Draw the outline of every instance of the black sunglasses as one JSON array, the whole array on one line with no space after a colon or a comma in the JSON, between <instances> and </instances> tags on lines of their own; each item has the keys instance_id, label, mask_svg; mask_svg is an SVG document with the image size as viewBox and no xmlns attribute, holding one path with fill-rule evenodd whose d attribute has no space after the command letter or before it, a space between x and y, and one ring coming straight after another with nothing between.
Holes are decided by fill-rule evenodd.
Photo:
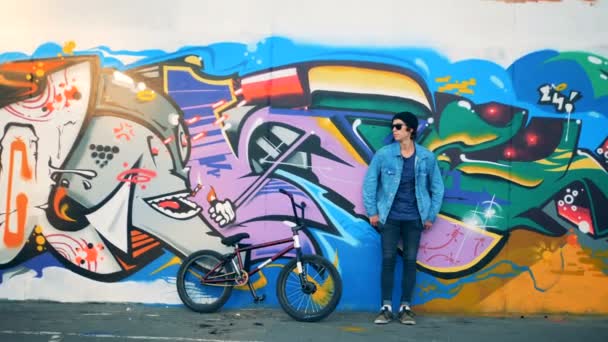
<instances>
[{"instance_id":1,"label":"black sunglasses","mask_svg":"<svg viewBox=\"0 0 608 342\"><path fill-rule=\"evenodd\" d=\"M392 124L392 129L400 130L402 129L404 125L402 124Z\"/></svg>"}]
</instances>

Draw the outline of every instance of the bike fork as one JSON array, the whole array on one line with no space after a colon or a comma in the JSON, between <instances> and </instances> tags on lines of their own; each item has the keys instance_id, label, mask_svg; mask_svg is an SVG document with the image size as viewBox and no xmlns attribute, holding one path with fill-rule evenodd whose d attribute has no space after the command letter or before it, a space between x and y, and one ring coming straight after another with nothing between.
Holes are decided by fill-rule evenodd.
<instances>
[{"instance_id":1,"label":"bike fork","mask_svg":"<svg viewBox=\"0 0 608 342\"><path fill-rule=\"evenodd\" d=\"M296 253L296 264L301 286L304 291L307 288L308 284L307 275L302 263L302 255L301 246L300 242L299 237L296 233L293 237L294 243L294 245Z\"/></svg>"}]
</instances>

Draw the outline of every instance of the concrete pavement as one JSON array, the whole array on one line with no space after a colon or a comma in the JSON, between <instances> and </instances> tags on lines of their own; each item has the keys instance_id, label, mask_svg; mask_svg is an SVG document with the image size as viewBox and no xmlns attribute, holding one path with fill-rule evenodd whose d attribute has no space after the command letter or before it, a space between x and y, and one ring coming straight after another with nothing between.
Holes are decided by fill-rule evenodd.
<instances>
[{"instance_id":1,"label":"concrete pavement","mask_svg":"<svg viewBox=\"0 0 608 342\"><path fill-rule=\"evenodd\" d=\"M374 312L338 312L323 321L315 323L302 323L294 321L282 311L265 309L224 310L211 314L198 314L179 306L128 304L103 304L85 303L71 304L47 302L22 302L0 301L0 342L25 341L30 342L47 341L51 342L132 341L302 341L451 341L490 341L494 342L507 341L582 341L587 342L608 340L608 316L530 316L481 317L429 314L417 317L418 324L414 326L405 326L396 322L383 326L373 325Z\"/></svg>"}]
</instances>

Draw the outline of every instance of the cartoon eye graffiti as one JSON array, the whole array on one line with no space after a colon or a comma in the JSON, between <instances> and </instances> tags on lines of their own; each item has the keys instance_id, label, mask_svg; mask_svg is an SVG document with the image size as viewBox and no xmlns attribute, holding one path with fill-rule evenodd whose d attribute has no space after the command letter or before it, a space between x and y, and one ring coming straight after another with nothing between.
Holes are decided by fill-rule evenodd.
<instances>
[{"instance_id":1,"label":"cartoon eye graffiti","mask_svg":"<svg viewBox=\"0 0 608 342\"><path fill-rule=\"evenodd\" d=\"M147 139L148 148L151 156L154 158L158 156L159 155L160 147L160 141L153 136L148 136Z\"/></svg>"},{"instance_id":2,"label":"cartoon eye graffiti","mask_svg":"<svg viewBox=\"0 0 608 342\"><path fill-rule=\"evenodd\" d=\"M186 164L189 159L191 146L189 136L183 124L179 124L177 129L178 145L177 143L181 161Z\"/></svg>"},{"instance_id":3,"label":"cartoon eye graffiti","mask_svg":"<svg viewBox=\"0 0 608 342\"><path fill-rule=\"evenodd\" d=\"M510 106L495 102L490 102L474 106L475 112L486 122L491 125L497 127L506 127L513 119L515 114L518 110Z\"/></svg>"},{"instance_id":4,"label":"cartoon eye graffiti","mask_svg":"<svg viewBox=\"0 0 608 342\"><path fill-rule=\"evenodd\" d=\"M542 159L547 157L554 153L562 138L562 132L564 128L564 124L563 120L559 120L547 118L533 118L527 126L519 131L509 140L496 146L481 150L467 153L467 156L472 159L487 160L496 160L497 156L501 156L503 160L528 162Z\"/></svg>"}]
</instances>

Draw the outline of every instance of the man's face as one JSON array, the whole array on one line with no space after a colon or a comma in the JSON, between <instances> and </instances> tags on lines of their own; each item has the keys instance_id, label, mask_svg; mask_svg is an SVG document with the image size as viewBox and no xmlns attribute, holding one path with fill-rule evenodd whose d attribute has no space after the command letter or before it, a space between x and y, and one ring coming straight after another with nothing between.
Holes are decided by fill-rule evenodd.
<instances>
[{"instance_id":1,"label":"man's face","mask_svg":"<svg viewBox=\"0 0 608 342\"><path fill-rule=\"evenodd\" d=\"M406 141L411 139L411 131L403 121L399 119L395 119L392 123L392 133L395 141L400 142Z\"/></svg>"}]
</instances>

